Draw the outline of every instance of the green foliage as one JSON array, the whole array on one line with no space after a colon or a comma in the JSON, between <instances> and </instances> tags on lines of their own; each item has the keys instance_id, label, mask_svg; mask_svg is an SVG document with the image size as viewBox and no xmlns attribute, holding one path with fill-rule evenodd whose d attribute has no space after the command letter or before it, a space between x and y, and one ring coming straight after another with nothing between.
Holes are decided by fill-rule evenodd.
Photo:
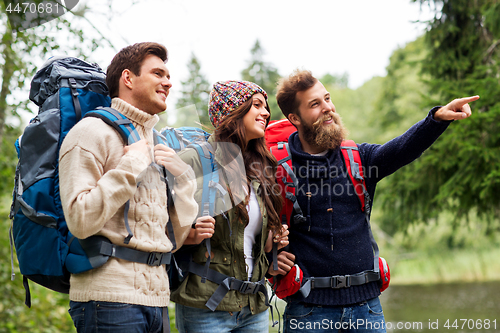
<instances>
[{"instance_id":1,"label":"green foliage","mask_svg":"<svg viewBox=\"0 0 500 333\"><path fill-rule=\"evenodd\" d=\"M341 89L347 88L348 87L349 75L345 73L341 75L333 75L329 73L325 74L320 79L323 85L327 86L334 87Z\"/></svg>"},{"instance_id":2,"label":"green foliage","mask_svg":"<svg viewBox=\"0 0 500 333\"><path fill-rule=\"evenodd\" d=\"M17 163L17 154L15 148L14 143L21 133L21 132L18 128L6 125L4 129L4 139L1 143L0 166L0 194L7 193L13 190L14 183L14 175Z\"/></svg>"},{"instance_id":3,"label":"green foliage","mask_svg":"<svg viewBox=\"0 0 500 333\"><path fill-rule=\"evenodd\" d=\"M380 131L378 136L379 142L384 143L393 138L400 135L418 121L424 118L427 114L429 110L428 106L424 104L424 96L430 95L430 90L421 74L421 65L427 53L423 37L421 37L416 40L394 51L390 58L390 62L387 68L387 75L382 83L381 91L375 103L376 112L370 115L370 120Z\"/></svg>"},{"instance_id":4,"label":"green foliage","mask_svg":"<svg viewBox=\"0 0 500 333\"><path fill-rule=\"evenodd\" d=\"M425 104L426 97L431 95L430 89L425 79L429 77L421 74L422 63L428 53L423 36L415 41L395 50L390 58L390 62L387 68L387 76L382 80L379 94L375 102L375 112L367 115L369 122L376 133L375 143L382 144L403 133L414 124L425 117L431 108ZM399 197L401 193L394 190L394 184L399 182L402 174L412 165L404 167L378 184L374 205L376 209L383 208L383 214L377 215L378 221L383 229L391 235L398 230L405 230L414 217L407 214L406 197ZM418 191L420 183L405 182L404 186L408 191L404 194L414 196L423 195ZM382 201L383 207L377 207Z\"/></svg>"},{"instance_id":5,"label":"green foliage","mask_svg":"<svg viewBox=\"0 0 500 333\"><path fill-rule=\"evenodd\" d=\"M264 61L263 57L265 53L257 39L251 51L251 57L249 65L241 73L244 80L256 83L266 91L268 95L268 102L271 112L271 118L272 120L284 118L278 106L276 99L276 91L277 83L280 78L277 68L273 65Z\"/></svg>"},{"instance_id":6,"label":"green foliage","mask_svg":"<svg viewBox=\"0 0 500 333\"><path fill-rule=\"evenodd\" d=\"M11 281L11 270L9 236L10 219L8 219L10 203L10 196L0 196L0 288L2 296L0 299L0 332L27 332L32 333L73 332L75 331L72 320L67 312L69 301L67 295L57 293L44 288L33 283L30 283L32 302L32 306L29 310L24 304L25 293L22 282L22 277L19 273L19 269L17 265L17 260L14 259L16 275L14 281Z\"/></svg>"},{"instance_id":7,"label":"green foliage","mask_svg":"<svg viewBox=\"0 0 500 333\"><path fill-rule=\"evenodd\" d=\"M459 282L496 281L500 280L500 265L497 259L500 254L500 249L491 247L488 249L473 251L466 249L456 249L439 253L416 252L400 261L395 260L387 256L386 259L390 262L391 268L391 284L399 285L404 284L429 284Z\"/></svg>"},{"instance_id":8,"label":"green foliage","mask_svg":"<svg viewBox=\"0 0 500 333\"><path fill-rule=\"evenodd\" d=\"M67 296L50 291L35 284L31 284L32 298L32 308L28 309L24 304L24 292L21 275L17 274L15 281L11 281L10 250L8 232L10 224L8 218L17 157L13 144L22 131L23 117L30 113L28 97L28 85L37 68L50 56L56 52L88 59L96 48L108 41L101 33L99 38L90 38L86 33L97 32L90 21L86 18L87 8L85 7L77 12L68 13L41 26L21 31L16 31L12 29L5 15L0 16L0 145L1 152L0 159L0 292L2 296L0 302L0 332L68 332L75 331L72 321L67 311L69 301ZM5 12L5 1L0 1L0 11ZM16 273L18 273L17 261L14 257ZM109 10L105 15L109 19ZM94 30L88 28L89 23ZM108 1L110 7L112 1Z\"/></svg>"},{"instance_id":9,"label":"green foliage","mask_svg":"<svg viewBox=\"0 0 500 333\"><path fill-rule=\"evenodd\" d=\"M500 106L497 98L500 92L499 76L498 23L500 16L498 1L445 0L435 2L443 5L441 10L431 22L425 39L429 52L422 64L423 72L429 76L428 86L434 94L425 96L424 105L442 105L455 98L478 94L482 98L471 105L474 114L471 118L453 123L442 137L419 159L407 167L397 172L391 180L391 186L385 189L384 198L385 209L394 212L394 220L404 221L421 219L426 220L437 216L440 211L447 210L454 212L455 220L468 215L471 210L477 211L478 217L484 219L489 227L486 232L491 233L498 229L492 221L500 217L498 205L500 198Z\"/></svg>"},{"instance_id":10,"label":"green foliage","mask_svg":"<svg viewBox=\"0 0 500 333\"><path fill-rule=\"evenodd\" d=\"M376 98L380 95L382 84L385 79L380 77L374 77L355 90L351 89L346 86L338 84L338 80L324 81L320 79L330 93L337 112L340 115L345 126L349 131L349 138L357 142L377 142L378 138L379 130L374 126L370 120L372 114L376 114L375 104Z\"/></svg>"},{"instance_id":11,"label":"green foliage","mask_svg":"<svg viewBox=\"0 0 500 333\"><path fill-rule=\"evenodd\" d=\"M68 53L84 58L91 54L100 43L99 40L85 37L82 29L78 24L79 19L69 21L67 16L72 15L77 18L84 18L84 11L80 17L68 13L41 26L23 31L16 31L12 29L6 15L0 16L0 76L1 80L0 93L0 145L2 152L0 159L0 193L12 186L11 180L15 170L16 155L12 147L14 141L13 132L17 124L22 122L22 114L30 113L28 97L28 87L26 86L40 65L51 55L56 51L63 54ZM5 2L0 1L0 11L5 12ZM66 47L61 44L62 38L67 40Z\"/></svg>"},{"instance_id":12,"label":"green foliage","mask_svg":"<svg viewBox=\"0 0 500 333\"><path fill-rule=\"evenodd\" d=\"M404 231L397 232L391 240L391 244L383 244L383 255L392 265L391 275L394 280L390 283L434 283L456 281L479 281L498 280L500 276L500 266L495 259L499 253L500 238L498 234L487 234L488 225L477 218L477 214L473 212L466 218L456 221L456 225L449 222L455 220L454 214L450 212L443 212L436 218L428 222L418 221L413 223ZM496 221L496 226L499 227L500 221Z\"/></svg>"},{"instance_id":13,"label":"green foliage","mask_svg":"<svg viewBox=\"0 0 500 333\"><path fill-rule=\"evenodd\" d=\"M210 86L206 78L201 72L201 66L198 60L194 54L192 54L188 64L189 76L185 81L181 81L182 86L181 91L181 97L177 102L176 106L177 110L177 121L174 127L187 126L199 126L198 123L211 127L211 124L208 115L208 99L210 91Z\"/></svg>"}]
</instances>

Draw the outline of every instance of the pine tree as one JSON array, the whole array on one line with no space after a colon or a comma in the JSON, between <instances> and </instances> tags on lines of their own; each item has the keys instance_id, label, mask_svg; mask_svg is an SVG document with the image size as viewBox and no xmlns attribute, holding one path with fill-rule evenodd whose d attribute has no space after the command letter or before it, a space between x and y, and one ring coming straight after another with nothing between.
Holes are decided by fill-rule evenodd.
<instances>
[{"instance_id":1,"label":"pine tree","mask_svg":"<svg viewBox=\"0 0 500 333\"><path fill-rule=\"evenodd\" d=\"M428 106L445 104L455 98L479 94L482 98L471 105L473 114L471 118L451 124L448 129L441 137L420 159L398 172L390 187L386 190L391 192L393 199L385 202L386 206L398 211L400 220L428 219L447 209L453 212L457 218L466 217L473 212L486 219L492 227L487 231L493 233L493 220L500 218L500 103L498 99L500 92L499 78L500 74L500 0L473 1L469 0L419 0L423 4L434 4L437 9L434 19L429 22L429 27L425 37L429 53L422 65L424 73L430 76L429 85L434 95L426 97Z\"/></svg>"},{"instance_id":2,"label":"pine tree","mask_svg":"<svg viewBox=\"0 0 500 333\"><path fill-rule=\"evenodd\" d=\"M264 89L268 95L268 103L271 110L271 119L281 119L283 116L278 106L276 99L276 87L280 77L277 68L273 65L264 61L264 51L260 44L259 40L257 40L251 50L251 58L248 67L244 69L241 73L244 80L256 83Z\"/></svg>"},{"instance_id":3,"label":"pine tree","mask_svg":"<svg viewBox=\"0 0 500 333\"><path fill-rule=\"evenodd\" d=\"M208 115L208 98L210 91L210 86L207 80L201 71L201 65L193 52L188 63L189 76L185 81L181 81L182 86L181 91L181 96L176 104L177 112L177 116L176 127L183 126L195 126L199 127L200 123L206 126L211 126Z\"/></svg>"}]
</instances>

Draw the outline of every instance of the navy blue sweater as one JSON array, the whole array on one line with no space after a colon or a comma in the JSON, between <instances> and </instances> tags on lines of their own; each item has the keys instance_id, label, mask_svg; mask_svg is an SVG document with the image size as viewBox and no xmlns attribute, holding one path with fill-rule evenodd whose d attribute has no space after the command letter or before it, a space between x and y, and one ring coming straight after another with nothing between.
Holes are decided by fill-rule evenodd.
<instances>
[{"instance_id":1,"label":"navy blue sweater","mask_svg":"<svg viewBox=\"0 0 500 333\"><path fill-rule=\"evenodd\" d=\"M313 156L303 151L297 132L289 137L289 143L294 170L299 180L299 187L296 191L297 199L304 216L310 215L306 222L290 226L290 250L296 257L296 263L302 268L305 277L322 277L353 274L373 269L373 253L364 214L360 208L360 203L345 168L340 149L331 150L324 156ZM432 114L439 108L433 108L427 117L414 125L404 134L382 145L362 143L358 146L364 170L367 188L371 198L373 198L377 182L419 157L445 130L450 123L435 121ZM358 303L376 297L381 293L377 281L359 286L339 289L312 289L310 294L303 302L320 305L345 305ZM311 191L312 195L309 201L306 194ZM329 213L328 208L334 208Z\"/></svg>"}]
</instances>

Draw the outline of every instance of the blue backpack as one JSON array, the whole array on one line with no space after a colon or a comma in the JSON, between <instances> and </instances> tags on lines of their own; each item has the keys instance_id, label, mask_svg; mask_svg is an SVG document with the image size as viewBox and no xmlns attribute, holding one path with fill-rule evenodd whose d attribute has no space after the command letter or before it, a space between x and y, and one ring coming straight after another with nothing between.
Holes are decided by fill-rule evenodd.
<instances>
[{"instance_id":1,"label":"blue backpack","mask_svg":"<svg viewBox=\"0 0 500 333\"><path fill-rule=\"evenodd\" d=\"M210 134L200 128L192 127L184 127L176 128L166 127L160 131L161 136L155 136L156 143L162 143L172 148L177 152L187 147L194 148L197 152L199 156L203 171L203 183L202 196L198 216L214 216L221 212L215 212L215 202L217 196L224 197L227 192L219 183L219 167L214 158L212 147L207 141ZM190 250L192 246L184 246L172 256L172 261L169 272L170 289L174 290L178 287L185 277L188 269L188 265L191 260L190 255ZM211 258L208 256L202 276L202 281L206 281L208 273ZM209 254L211 253L210 238L203 240Z\"/></svg>"},{"instance_id":2,"label":"blue backpack","mask_svg":"<svg viewBox=\"0 0 500 333\"><path fill-rule=\"evenodd\" d=\"M202 193L198 216L207 216L223 215L229 225L230 223L224 211L215 211L215 203L217 198L221 199L224 209L227 208L225 198L227 191L220 183L220 176L226 176L222 169L214 159L213 147L207 142L208 134L200 129L191 127L182 127L180 128L165 128L161 132L166 144L175 150L187 147L195 149L200 159L203 175L203 182ZM200 265L193 261L191 251L199 245L188 245L181 248L173 255L169 273L171 290L177 289L189 273L199 275L203 284L208 280L219 285L214 293L205 305L210 311L215 311L217 307L225 296L230 290L236 290L243 294L255 294L261 292L265 297L265 304L269 306L265 278L257 282L243 281L210 269L211 258L209 254L204 265ZM209 237L203 241L207 253L212 253ZM234 205L232 199L230 205ZM227 184L227 179L223 180Z\"/></svg>"},{"instance_id":3,"label":"blue backpack","mask_svg":"<svg viewBox=\"0 0 500 333\"><path fill-rule=\"evenodd\" d=\"M32 120L16 143L19 160L16 170L15 184L10 215L12 222L10 230L11 248L14 243L26 293L26 306L31 307L28 279L50 289L64 293L69 293L69 273L80 273L101 266L112 256L122 259L154 265L170 264L170 253L148 253L114 245L104 237L95 236L82 240L76 239L67 228L60 199L58 167L60 146L70 129L83 117L98 117L116 129L123 139L125 144L133 143L140 139L134 127L127 118L108 106L111 102L105 82L105 73L96 65L71 57L60 57L50 59L36 74L31 82L30 98L39 108L38 115ZM125 212L125 224L129 234L124 243L128 242L132 236ZM169 223L169 234L174 245L173 232ZM167 187L167 194L170 199L170 193Z\"/></svg>"},{"instance_id":4,"label":"blue backpack","mask_svg":"<svg viewBox=\"0 0 500 333\"><path fill-rule=\"evenodd\" d=\"M200 128L192 127L184 127L176 128L166 127L160 131L161 136L156 137L160 143L167 145L177 152L187 147L194 148L198 153L203 170L203 186L202 199L199 216L205 216L207 215L214 216L214 206L216 194L225 195L226 191L219 183L218 164L214 162L212 147L207 141L210 134Z\"/></svg>"}]
</instances>

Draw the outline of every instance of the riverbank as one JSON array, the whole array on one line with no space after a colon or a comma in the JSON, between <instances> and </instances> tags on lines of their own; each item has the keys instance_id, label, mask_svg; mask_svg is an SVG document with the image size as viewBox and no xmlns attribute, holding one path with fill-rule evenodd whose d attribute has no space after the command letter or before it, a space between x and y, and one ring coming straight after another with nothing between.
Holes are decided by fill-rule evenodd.
<instances>
[{"instance_id":1,"label":"riverbank","mask_svg":"<svg viewBox=\"0 0 500 333\"><path fill-rule=\"evenodd\" d=\"M475 282L500 281L500 249L496 248L489 249L471 250L469 249L444 251L439 253L413 253L406 259L395 260L391 262L391 257L387 258L391 268L391 284L398 285L423 284L434 284L458 282Z\"/></svg>"}]
</instances>

